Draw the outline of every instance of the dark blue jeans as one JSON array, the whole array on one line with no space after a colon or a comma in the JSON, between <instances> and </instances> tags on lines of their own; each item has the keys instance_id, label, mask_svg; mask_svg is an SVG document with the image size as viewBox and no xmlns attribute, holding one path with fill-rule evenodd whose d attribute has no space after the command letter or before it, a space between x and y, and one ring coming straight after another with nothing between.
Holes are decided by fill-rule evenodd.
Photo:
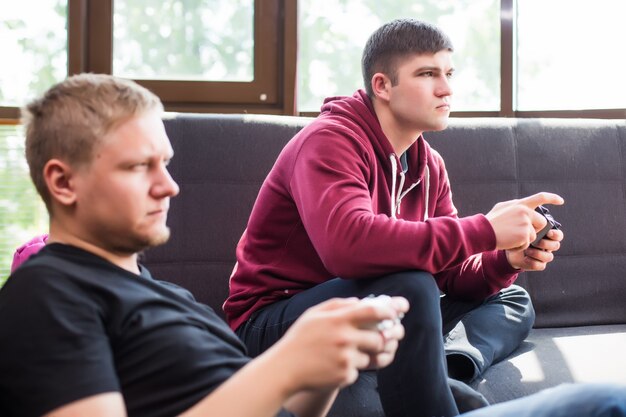
<instances>
[{"instance_id":1,"label":"dark blue jeans","mask_svg":"<svg viewBox=\"0 0 626 417\"><path fill-rule=\"evenodd\" d=\"M449 376L469 383L480 376L490 365L503 359L513 352L528 335L535 321L535 313L529 295L523 288L513 285L505 289L481 302L471 303L452 300L445 296L441 296L441 306L443 321L444 347L448 364Z\"/></svg>"},{"instance_id":2,"label":"dark blue jeans","mask_svg":"<svg viewBox=\"0 0 626 417\"><path fill-rule=\"evenodd\" d=\"M622 417L626 416L626 386L606 384L566 384L553 388L545 390L533 395L483 408L464 414L463 417Z\"/></svg>"},{"instance_id":3,"label":"dark blue jeans","mask_svg":"<svg viewBox=\"0 0 626 417\"><path fill-rule=\"evenodd\" d=\"M470 379L478 375L492 363L505 357L514 350L527 335L534 320L534 312L527 293L516 285L480 302L456 302L445 296L441 296L433 276L421 271L408 271L377 278L354 280L334 279L271 305L257 312L235 331L247 346L252 357L257 356L277 341L306 309L334 297L363 297L382 294L405 296L412 306L402 321L407 333L399 346L394 363L377 372L378 391L386 417L415 416L453 416L459 413L447 381L449 364L451 376ZM357 397L342 395L337 402L355 402L354 407L359 408ZM445 334L445 351L448 355L448 362L444 353L444 338L441 333ZM346 409L351 409L350 404L339 404Z\"/></svg>"}]
</instances>

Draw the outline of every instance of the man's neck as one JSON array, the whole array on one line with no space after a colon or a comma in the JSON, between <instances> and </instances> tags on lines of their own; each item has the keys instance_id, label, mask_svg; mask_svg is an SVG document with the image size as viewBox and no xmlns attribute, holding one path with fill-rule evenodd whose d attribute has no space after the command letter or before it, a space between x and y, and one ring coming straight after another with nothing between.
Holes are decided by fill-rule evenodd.
<instances>
[{"instance_id":1,"label":"man's neck","mask_svg":"<svg viewBox=\"0 0 626 417\"><path fill-rule=\"evenodd\" d=\"M47 243L60 243L70 245L81 249L91 253L104 259L123 269L135 274L139 274L140 272L137 260L137 253L130 254L120 253L106 249L91 241L82 237L78 234L54 224L54 222L51 222L49 236Z\"/></svg>"},{"instance_id":2,"label":"man's neck","mask_svg":"<svg viewBox=\"0 0 626 417\"><path fill-rule=\"evenodd\" d=\"M421 136L422 132L412 129L408 129L399 124L385 105L380 103L376 100L372 100L375 112L381 126L382 130L389 141L396 155L400 156Z\"/></svg>"}]
</instances>

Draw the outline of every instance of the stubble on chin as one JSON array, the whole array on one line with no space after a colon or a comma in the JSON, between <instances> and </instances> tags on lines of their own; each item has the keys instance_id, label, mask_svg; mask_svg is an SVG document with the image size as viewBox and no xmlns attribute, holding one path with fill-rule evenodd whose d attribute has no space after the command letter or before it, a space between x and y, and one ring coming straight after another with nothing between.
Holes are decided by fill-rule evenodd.
<instances>
[{"instance_id":1,"label":"stubble on chin","mask_svg":"<svg viewBox=\"0 0 626 417\"><path fill-rule=\"evenodd\" d=\"M449 118L447 117L444 119L440 120L437 124L435 129L432 130L439 131L445 130L448 127L449 123Z\"/></svg>"},{"instance_id":2,"label":"stubble on chin","mask_svg":"<svg viewBox=\"0 0 626 417\"><path fill-rule=\"evenodd\" d=\"M125 242L120 243L117 248L114 248L114 251L119 253L136 254L148 249L165 244L169 239L171 233L169 227L165 227L158 232L146 237L140 237L136 236L130 238Z\"/></svg>"},{"instance_id":3,"label":"stubble on chin","mask_svg":"<svg viewBox=\"0 0 626 417\"><path fill-rule=\"evenodd\" d=\"M171 233L169 227L164 227L160 234L156 234L149 239L148 243L147 248L158 246L166 243L169 239Z\"/></svg>"}]
</instances>

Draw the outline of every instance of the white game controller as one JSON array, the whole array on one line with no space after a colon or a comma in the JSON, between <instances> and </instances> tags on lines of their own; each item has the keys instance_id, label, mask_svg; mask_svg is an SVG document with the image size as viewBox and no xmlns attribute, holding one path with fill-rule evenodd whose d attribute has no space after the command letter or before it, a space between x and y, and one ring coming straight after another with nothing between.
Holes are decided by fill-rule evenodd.
<instances>
[{"instance_id":1,"label":"white game controller","mask_svg":"<svg viewBox=\"0 0 626 417\"><path fill-rule=\"evenodd\" d=\"M374 328L381 332L393 328L397 323L398 325L403 317L403 313L399 313L395 319L386 319L372 324L372 328ZM382 305L389 306L392 301L391 297L385 294L376 296L370 295L360 301L371 305Z\"/></svg>"}]
</instances>

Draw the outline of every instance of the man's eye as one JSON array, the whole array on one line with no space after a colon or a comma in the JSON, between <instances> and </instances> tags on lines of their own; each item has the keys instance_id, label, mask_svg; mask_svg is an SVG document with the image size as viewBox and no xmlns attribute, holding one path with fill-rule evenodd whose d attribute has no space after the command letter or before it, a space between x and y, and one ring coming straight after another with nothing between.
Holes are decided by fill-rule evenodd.
<instances>
[{"instance_id":1,"label":"man's eye","mask_svg":"<svg viewBox=\"0 0 626 417\"><path fill-rule=\"evenodd\" d=\"M428 77L431 77L435 74L431 71L426 71L428 72L424 72L420 74L420 75Z\"/></svg>"},{"instance_id":2,"label":"man's eye","mask_svg":"<svg viewBox=\"0 0 626 417\"><path fill-rule=\"evenodd\" d=\"M135 170L139 169L143 169L149 166L149 163L147 162L143 162L141 163L137 163L130 166L130 168Z\"/></svg>"}]
</instances>

